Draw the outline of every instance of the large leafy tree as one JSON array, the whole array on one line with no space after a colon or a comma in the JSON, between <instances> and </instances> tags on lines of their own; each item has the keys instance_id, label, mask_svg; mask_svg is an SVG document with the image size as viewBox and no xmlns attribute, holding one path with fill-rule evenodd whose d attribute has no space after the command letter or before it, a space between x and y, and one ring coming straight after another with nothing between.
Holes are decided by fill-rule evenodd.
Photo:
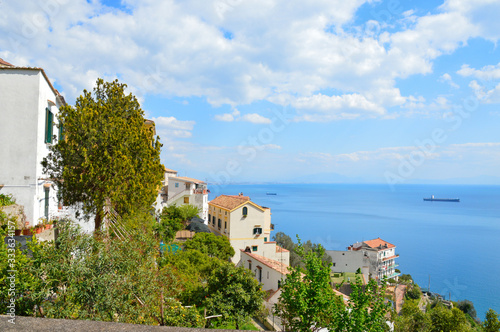
<instances>
[{"instance_id":1,"label":"large leafy tree","mask_svg":"<svg viewBox=\"0 0 500 332\"><path fill-rule=\"evenodd\" d=\"M485 332L496 332L500 331L500 325L499 316L494 310L490 308L486 314L486 318L483 324Z\"/></svg>"},{"instance_id":2,"label":"large leafy tree","mask_svg":"<svg viewBox=\"0 0 500 332\"><path fill-rule=\"evenodd\" d=\"M276 314L280 317L285 328L292 331L317 331L326 327L331 328L340 318L339 314L343 306L342 299L334 294L330 281L330 266L321 259L324 251L319 245L319 254L311 250L306 253L303 245L299 240L295 250L298 257L302 257L304 268L299 264L295 267L289 267L290 271L282 285L282 291L279 302L276 306L275 310Z\"/></svg>"},{"instance_id":3,"label":"large leafy tree","mask_svg":"<svg viewBox=\"0 0 500 332\"><path fill-rule=\"evenodd\" d=\"M59 120L63 127L64 139L60 139L57 144L50 147L50 153L42 162L46 174L53 179L58 187L60 197L66 205L76 205L81 208L86 216L95 215L95 230L100 229L105 205L110 204L121 215L132 212L139 207L149 206L154 202L163 173L163 168L160 162L160 147L159 138L154 136L152 128L148 126L144 117L144 113L135 97L125 93L126 85L116 81L108 82L98 79L93 93L86 90L77 98L75 106L66 105L60 108Z\"/></svg>"},{"instance_id":4,"label":"large leafy tree","mask_svg":"<svg viewBox=\"0 0 500 332\"><path fill-rule=\"evenodd\" d=\"M212 233L197 233L194 237L186 242L184 247L188 250L197 250L203 252L211 257L215 257L227 261L234 256L235 252L229 241L227 237L223 236L217 236Z\"/></svg>"},{"instance_id":5,"label":"large leafy tree","mask_svg":"<svg viewBox=\"0 0 500 332\"><path fill-rule=\"evenodd\" d=\"M265 293L261 288L260 284L254 279L252 274L247 270L241 267L236 267L230 263L222 263L208 278L206 284L202 289L202 293L204 293L204 305L207 310L207 315L223 315L218 321L235 323L237 330L241 327L243 323L258 312L262 306Z\"/></svg>"}]
</instances>

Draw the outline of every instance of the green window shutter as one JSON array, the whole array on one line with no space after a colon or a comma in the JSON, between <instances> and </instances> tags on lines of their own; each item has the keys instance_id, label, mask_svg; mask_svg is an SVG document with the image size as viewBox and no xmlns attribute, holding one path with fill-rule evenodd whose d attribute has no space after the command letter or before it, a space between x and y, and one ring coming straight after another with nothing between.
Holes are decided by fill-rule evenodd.
<instances>
[{"instance_id":1,"label":"green window shutter","mask_svg":"<svg viewBox=\"0 0 500 332\"><path fill-rule=\"evenodd\" d=\"M52 143L53 127L53 115L49 108L46 108L46 119L45 138L45 143Z\"/></svg>"},{"instance_id":2,"label":"green window shutter","mask_svg":"<svg viewBox=\"0 0 500 332\"><path fill-rule=\"evenodd\" d=\"M44 188L45 194L44 214L48 221L49 215L49 188Z\"/></svg>"},{"instance_id":3,"label":"green window shutter","mask_svg":"<svg viewBox=\"0 0 500 332\"><path fill-rule=\"evenodd\" d=\"M59 136L59 142L63 140L64 140L64 133L63 129L64 131L63 124L61 123L59 123L59 133L58 138Z\"/></svg>"}]
</instances>

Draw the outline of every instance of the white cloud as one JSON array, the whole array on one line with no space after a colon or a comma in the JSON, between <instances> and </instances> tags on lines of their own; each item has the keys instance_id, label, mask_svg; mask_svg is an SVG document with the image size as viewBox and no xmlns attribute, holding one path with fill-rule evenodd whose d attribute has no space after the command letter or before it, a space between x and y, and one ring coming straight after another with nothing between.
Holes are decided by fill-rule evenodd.
<instances>
[{"instance_id":1,"label":"white cloud","mask_svg":"<svg viewBox=\"0 0 500 332\"><path fill-rule=\"evenodd\" d=\"M447 73L444 73L440 78L441 81L444 82L448 83L450 86L456 89L460 88L459 85L454 82L451 76Z\"/></svg>"},{"instance_id":2,"label":"white cloud","mask_svg":"<svg viewBox=\"0 0 500 332\"><path fill-rule=\"evenodd\" d=\"M252 113L250 114L246 114L242 116L240 120L256 124L269 124L271 123L271 119L267 118L256 113Z\"/></svg>"},{"instance_id":3,"label":"white cloud","mask_svg":"<svg viewBox=\"0 0 500 332\"><path fill-rule=\"evenodd\" d=\"M500 63L497 64L485 66L480 69L475 69L466 64L462 65L461 69L456 72L460 75L466 77L472 76L473 77L484 81L488 81L500 78Z\"/></svg>"},{"instance_id":4,"label":"white cloud","mask_svg":"<svg viewBox=\"0 0 500 332\"><path fill-rule=\"evenodd\" d=\"M188 138L192 136L192 131L195 125L195 121L185 121L179 120L172 116L170 117L157 117L152 119L155 123L157 131L159 135L163 140L167 140L174 137L177 138Z\"/></svg>"},{"instance_id":5,"label":"white cloud","mask_svg":"<svg viewBox=\"0 0 500 332\"><path fill-rule=\"evenodd\" d=\"M390 23L403 31L384 30L387 24L372 21L352 27L357 10L367 1L320 0L302 1L283 0L229 1L214 0L201 2L197 1L126 0L127 12L109 8L99 2L56 0L47 4L33 0L1 2L0 9L0 43L5 49L2 54L5 60L17 64L44 67L49 76L58 82L70 103L84 88L91 89L97 77L121 78L139 98L149 93L183 97L201 96L215 106L227 104L233 107L262 100L294 102L301 111L300 120L331 120L369 116L386 117L388 108L405 104L410 96L402 96L396 85L397 80L413 75L432 73L433 60L443 54L448 54L467 43L470 38L481 37L498 40L500 29L490 29L497 21L498 4L492 1L446 1L437 13L417 17L413 11L404 12ZM265 119L248 113L240 118L251 122L268 123ZM231 113L214 116L221 121L235 121L238 117ZM336 91L332 96L321 92L325 89ZM233 36L225 39L224 30ZM482 14L487 19L479 20Z\"/></svg>"}]
</instances>

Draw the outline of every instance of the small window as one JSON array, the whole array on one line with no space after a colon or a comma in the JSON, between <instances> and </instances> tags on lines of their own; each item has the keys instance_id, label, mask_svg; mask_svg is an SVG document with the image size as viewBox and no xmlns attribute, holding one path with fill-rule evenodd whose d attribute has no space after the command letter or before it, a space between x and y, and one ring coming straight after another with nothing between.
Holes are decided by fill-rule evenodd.
<instances>
[{"instance_id":1,"label":"small window","mask_svg":"<svg viewBox=\"0 0 500 332\"><path fill-rule=\"evenodd\" d=\"M45 136L45 143L52 143L53 127L53 114L48 107L47 109L46 107L46 117Z\"/></svg>"},{"instance_id":2,"label":"small window","mask_svg":"<svg viewBox=\"0 0 500 332\"><path fill-rule=\"evenodd\" d=\"M264 237L264 242L268 242L267 239L267 237Z\"/></svg>"},{"instance_id":3,"label":"small window","mask_svg":"<svg viewBox=\"0 0 500 332\"><path fill-rule=\"evenodd\" d=\"M218 219L218 227L220 230L221 226L221 219Z\"/></svg>"},{"instance_id":4,"label":"small window","mask_svg":"<svg viewBox=\"0 0 500 332\"><path fill-rule=\"evenodd\" d=\"M258 246L252 246L252 251L257 251L258 250Z\"/></svg>"},{"instance_id":5,"label":"small window","mask_svg":"<svg viewBox=\"0 0 500 332\"><path fill-rule=\"evenodd\" d=\"M242 212L242 213L245 218L248 214L248 208L247 207L243 207Z\"/></svg>"},{"instance_id":6,"label":"small window","mask_svg":"<svg viewBox=\"0 0 500 332\"><path fill-rule=\"evenodd\" d=\"M63 124L61 123L59 123L59 137L58 135L59 142L63 140L64 140L64 131Z\"/></svg>"},{"instance_id":7,"label":"small window","mask_svg":"<svg viewBox=\"0 0 500 332\"><path fill-rule=\"evenodd\" d=\"M336 265L335 261L333 264L333 267L337 266Z\"/></svg>"},{"instance_id":8,"label":"small window","mask_svg":"<svg viewBox=\"0 0 500 332\"><path fill-rule=\"evenodd\" d=\"M184 202L185 204L189 204L189 197L184 197Z\"/></svg>"},{"instance_id":9,"label":"small window","mask_svg":"<svg viewBox=\"0 0 500 332\"><path fill-rule=\"evenodd\" d=\"M214 227L215 225L215 219L216 219L214 215L212 218L212 223Z\"/></svg>"},{"instance_id":10,"label":"small window","mask_svg":"<svg viewBox=\"0 0 500 332\"><path fill-rule=\"evenodd\" d=\"M44 187L45 197L44 211L44 215L47 220L49 220L49 193L50 187Z\"/></svg>"},{"instance_id":11,"label":"small window","mask_svg":"<svg viewBox=\"0 0 500 332\"><path fill-rule=\"evenodd\" d=\"M262 228L257 227L253 229L253 235L258 235L262 234Z\"/></svg>"},{"instance_id":12,"label":"small window","mask_svg":"<svg viewBox=\"0 0 500 332\"><path fill-rule=\"evenodd\" d=\"M249 268L248 266L249 270L252 270L252 265L250 259L248 262L249 264Z\"/></svg>"},{"instance_id":13,"label":"small window","mask_svg":"<svg viewBox=\"0 0 500 332\"><path fill-rule=\"evenodd\" d=\"M179 183L176 182L175 185L176 189L177 188L179 187Z\"/></svg>"},{"instance_id":14,"label":"small window","mask_svg":"<svg viewBox=\"0 0 500 332\"><path fill-rule=\"evenodd\" d=\"M211 214L208 214L208 219L210 223L211 219L212 221Z\"/></svg>"},{"instance_id":15,"label":"small window","mask_svg":"<svg viewBox=\"0 0 500 332\"><path fill-rule=\"evenodd\" d=\"M225 222L225 224L224 228L227 229L227 222Z\"/></svg>"}]
</instances>

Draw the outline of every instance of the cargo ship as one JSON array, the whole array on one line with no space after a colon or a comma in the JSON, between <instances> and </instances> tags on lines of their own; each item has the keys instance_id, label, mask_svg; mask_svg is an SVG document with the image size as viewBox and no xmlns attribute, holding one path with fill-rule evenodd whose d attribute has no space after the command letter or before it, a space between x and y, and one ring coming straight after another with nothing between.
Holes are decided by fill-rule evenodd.
<instances>
[{"instance_id":1,"label":"cargo ship","mask_svg":"<svg viewBox=\"0 0 500 332\"><path fill-rule=\"evenodd\" d=\"M460 202L460 199L458 198L435 198L433 194L431 197L432 198L423 198L424 201L433 201L450 202Z\"/></svg>"}]
</instances>

